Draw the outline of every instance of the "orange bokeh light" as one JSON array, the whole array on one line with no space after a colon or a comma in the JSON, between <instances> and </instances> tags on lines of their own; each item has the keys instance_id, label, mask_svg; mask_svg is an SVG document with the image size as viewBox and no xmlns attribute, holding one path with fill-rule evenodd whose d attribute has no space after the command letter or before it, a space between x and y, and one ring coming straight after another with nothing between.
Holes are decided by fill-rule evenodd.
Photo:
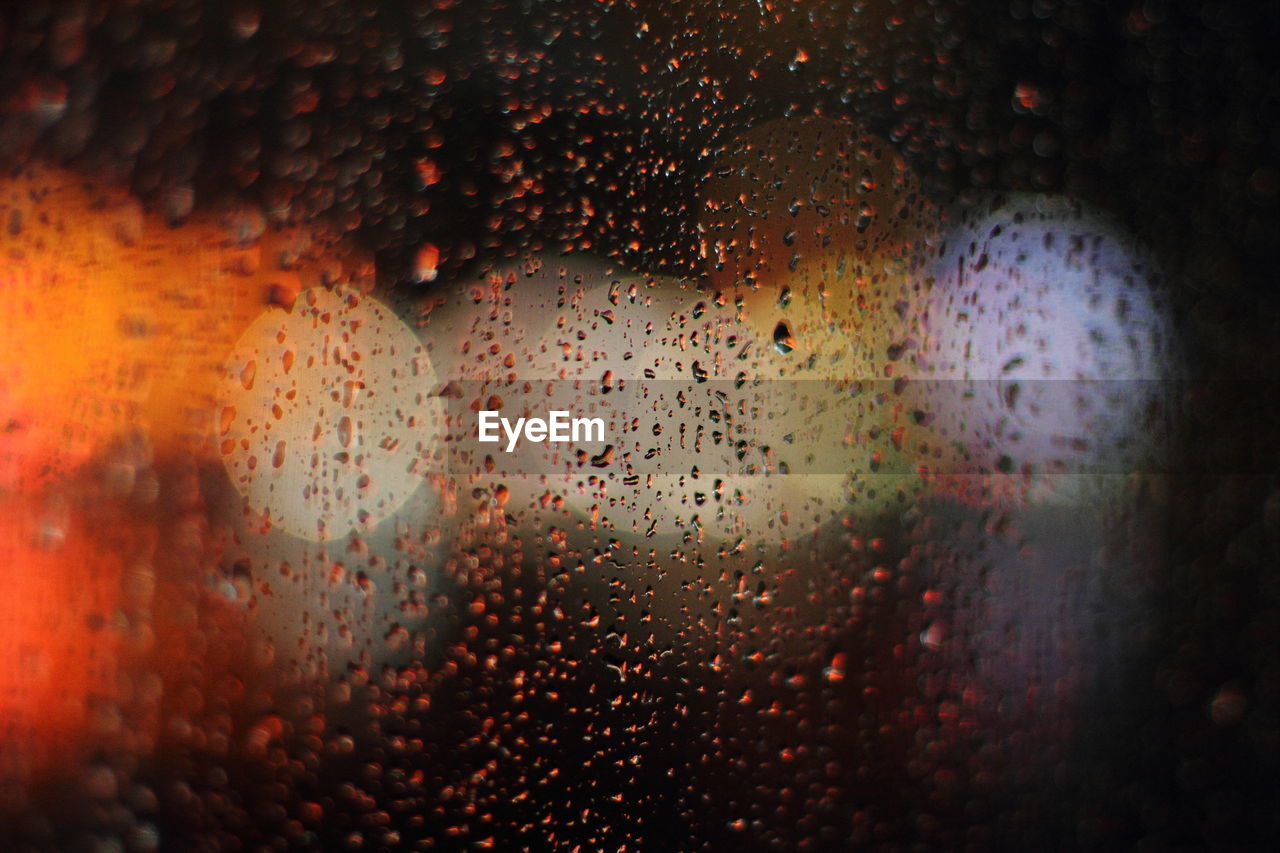
<instances>
[{"instance_id":1,"label":"orange bokeh light","mask_svg":"<svg viewBox=\"0 0 1280 853\"><path fill-rule=\"evenodd\" d=\"M232 345L258 314L271 304L289 305L303 287L344 277L342 260L350 256L317 229L271 230L254 209L223 211L174 227L147 213L122 191L97 187L74 173L34 168L0 182L0 398L0 730L8 760L29 769L56 760L85 739L97 697L109 702L122 661L123 626L147 617L127 613L121 590L140 548L154 547L155 522L103 487L111 477L131 478L138 459L120 458L122 443L143 447L147 460L214 459L215 393ZM344 279L365 283L372 265L357 259ZM161 493L166 474L157 461Z\"/></svg>"}]
</instances>

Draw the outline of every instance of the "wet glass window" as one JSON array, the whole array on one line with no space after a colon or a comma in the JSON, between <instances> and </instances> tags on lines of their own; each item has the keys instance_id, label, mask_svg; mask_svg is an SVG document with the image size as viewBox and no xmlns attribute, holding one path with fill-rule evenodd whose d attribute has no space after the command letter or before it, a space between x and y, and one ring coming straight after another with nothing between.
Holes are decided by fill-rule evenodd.
<instances>
[{"instance_id":1,"label":"wet glass window","mask_svg":"<svg viewBox=\"0 0 1280 853\"><path fill-rule=\"evenodd\" d=\"M1280 261L1280 7L1243 0L669 0L34 0L0 7L0 849L19 851L950 851L1267 849L1280 831L1280 444L1280 297L1272 291Z\"/></svg>"}]
</instances>

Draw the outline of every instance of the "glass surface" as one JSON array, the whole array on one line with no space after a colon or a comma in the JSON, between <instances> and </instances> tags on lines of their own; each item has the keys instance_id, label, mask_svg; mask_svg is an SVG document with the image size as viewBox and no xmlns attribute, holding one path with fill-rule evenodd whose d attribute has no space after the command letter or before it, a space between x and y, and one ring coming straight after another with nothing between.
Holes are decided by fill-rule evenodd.
<instances>
[{"instance_id":1,"label":"glass surface","mask_svg":"<svg viewBox=\"0 0 1280 853\"><path fill-rule=\"evenodd\" d=\"M1280 832L1280 458L1280 298L1272 290L1280 260L1280 5L1228 0L866 0L467 0L36 0L0 9L0 851L528 850L537 851L1268 849Z\"/></svg>"}]
</instances>

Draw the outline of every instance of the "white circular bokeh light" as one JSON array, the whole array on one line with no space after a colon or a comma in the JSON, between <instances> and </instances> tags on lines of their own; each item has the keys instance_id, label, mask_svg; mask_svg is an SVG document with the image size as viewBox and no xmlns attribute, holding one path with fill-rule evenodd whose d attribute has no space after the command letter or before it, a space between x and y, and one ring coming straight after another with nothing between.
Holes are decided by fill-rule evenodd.
<instances>
[{"instance_id":1,"label":"white circular bokeh light","mask_svg":"<svg viewBox=\"0 0 1280 853\"><path fill-rule=\"evenodd\" d=\"M336 539L354 529L369 530L394 512L444 459L438 442L444 410L435 392L435 370L416 336L387 306L357 291L316 287L302 291L292 308L272 307L258 317L242 335L228 361L217 427L222 459L231 480L254 512L264 514L273 526L310 540Z\"/></svg>"}]
</instances>

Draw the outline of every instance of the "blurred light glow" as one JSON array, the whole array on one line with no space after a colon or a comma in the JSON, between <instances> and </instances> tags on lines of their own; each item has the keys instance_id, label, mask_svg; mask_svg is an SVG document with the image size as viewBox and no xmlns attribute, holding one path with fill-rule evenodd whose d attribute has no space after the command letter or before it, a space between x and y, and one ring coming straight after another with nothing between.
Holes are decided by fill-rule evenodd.
<instances>
[{"instance_id":1,"label":"blurred light glow","mask_svg":"<svg viewBox=\"0 0 1280 853\"><path fill-rule=\"evenodd\" d=\"M1071 199L1017 195L986 200L943 237L929 271L933 285L927 301L927 331L921 354L929 381L916 384L937 419L935 429L963 446L981 470L1025 474L1036 480L1032 487L1070 491L1080 473L1123 474L1157 454L1172 405L1169 382L1178 376L1179 353L1162 284L1163 274L1150 255L1106 218Z\"/></svg>"},{"instance_id":2,"label":"blurred light glow","mask_svg":"<svg viewBox=\"0 0 1280 853\"><path fill-rule=\"evenodd\" d=\"M218 428L220 453L229 475L251 508L291 534L314 540L340 537L353 529L368 530L393 513L444 459L437 442L442 430L443 407L434 395L436 380L431 360L412 331L378 300L353 290L316 287L305 289L290 308L276 306L268 309L244 331L227 363Z\"/></svg>"}]
</instances>

